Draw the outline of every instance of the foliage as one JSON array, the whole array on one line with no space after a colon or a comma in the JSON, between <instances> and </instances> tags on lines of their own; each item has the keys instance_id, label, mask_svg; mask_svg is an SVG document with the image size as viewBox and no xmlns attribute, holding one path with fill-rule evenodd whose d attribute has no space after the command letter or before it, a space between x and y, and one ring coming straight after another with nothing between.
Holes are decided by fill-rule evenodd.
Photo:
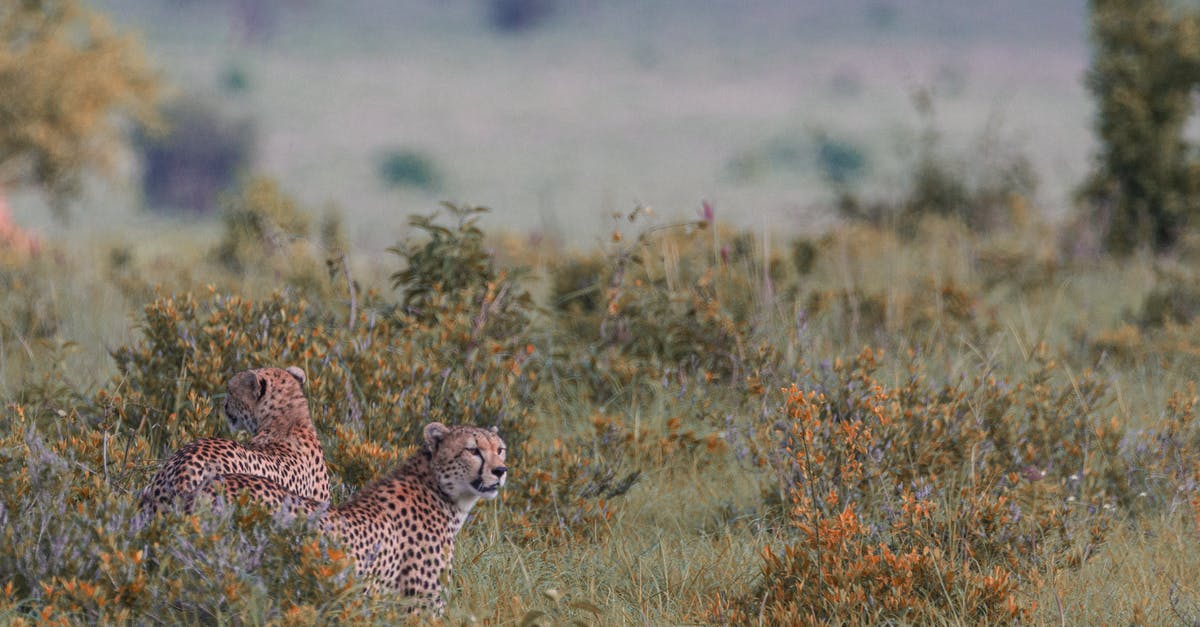
<instances>
[{"instance_id":1,"label":"foliage","mask_svg":"<svg viewBox=\"0 0 1200 627\"><path fill-rule=\"evenodd\" d=\"M205 214L216 208L218 196L232 188L241 172L251 164L255 143L254 125L248 118L236 118L213 102L194 96L176 98L165 107L164 116L167 129L163 132L144 133L139 142L143 164L142 187L149 207L160 210L182 210Z\"/></svg>"},{"instance_id":2,"label":"foliage","mask_svg":"<svg viewBox=\"0 0 1200 627\"><path fill-rule=\"evenodd\" d=\"M226 197L222 214L224 233L221 241L212 253L215 260L234 272L245 273L252 267L262 265L279 272L305 259L303 248L308 245L310 218L307 211L299 206L295 200L283 192L275 182L269 179L255 178L246 181L237 194Z\"/></svg>"},{"instance_id":3,"label":"foliage","mask_svg":"<svg viewBox=\"0 0 1200 627\"><path fill-rule=\"evenodd\" d=\"M672 418L662 429L636 428L617 418L597 414L591 421L593 431L564 440L556 438L552 443L526 441L520 455L526 476L520 488L506 495L507 504L514 512L513 523L518 535L526 540L565 542L583 540L596 541L607 537L612 517L620 508L620 498L640 483L644 469L704 462L705 455L723 451L724 443L714 432L702 437L690 429L685 429L681 417Z\"/></svg>"},{"instance_id":4,"label":"foliage","mask_svg":"<svg viewBox=\"0 0 1200 627\"><path fill-rule=\"evenodd\" d=\"M1138 321L1141 326L1151 328L1172 324L1179 325L1186 325L1200 315L1200 278L1182 268L1163 265L1157 268L1158 272L1154 286L1145 296Z\"/></svg>"},{"instance_id":5,"label":"foliage","mask_svg":"<svg viewBox=\"0 0 1200 627\"><path fill-rule=\"evenodd\" d=\"M158 79L142 59L140 49L128 38L118 35L102 18L75 0L41 0L29 2L10 2L0 9L0 108L0 187L29 184L48 190L58 209L79 191L82 175L93 166L107 167L123 144L122 117L152 124L156 118L154 108L158 90Z\"/></svg>"},{"instance_id":6,"label":"foliage","mask_svg":"<svg viewBox=\"0 0 1200 627\"><path fill-rule=\"evenodd\" d=\"M550 295L550 305L568 315L562 317L562 321L569 324L573 320L579 320L581 316L589 316L597 313L601 305L602 282L605 278L606 264L604 259L593 257L568 259L554 268L551 278ZM577 332L585 333L581 327Z\"/></svg>"},{"instance_id":7,"label":"foliage","mask_svg":"<svg viewBox=\"0 0 1200 627\"><path fill-rule=\"evenodd\" d=\"M849 142L832 138L821 132L816 138L817 146L817 158L820 171L824 178L836 187L849 184L860 178L866 169L867 161L861 150Z\"/></svg>"},{"instance_id":8,"label":"foliage","mask_svg":"<svg viewBox=\"0 0 1200 627\"><path fill-rule=\"evenodd\" d=\"M1200 184L1190 146L1183 135L1194 108L1192 95L1200 79L1200 47L1195 46L1200 27L1200 15L1190 12L1179 15L1174 4L1161 0L1094 0L1089 3L1094 52L1086 83L1096 101L1096 130L1100 147L1095 170L1079 192L1093 218L1106 225L1105 246L1111 251L1125 255L1143 245L1159 252L1172 246L1195 219L1200 207Z\"/></svg>"},{"instance_id":9,"label":"foliage","mask_svg":"<svg viewBox=\"0 0 1200 627\"><path fill-rule=\"evenodd\" d=\"M890 295L885 291L865 293L862 289L813 291L806 302L807 315L834 320L832 331L847 340L860 337L871 338L882 344L892 334L898 332L904 339L921 339L930 334L980 339L995 330L994 321L974 290L949 282L941 284L923 283L918 289L899 295Z\"/></svg>"},{"instance_id":10,"label":"foliage","mask_svg":"<svg viewBox=\"0 0 1200 627\"><path fill-rule=\"evenodd\" d=\"M34 288L40 281L44 269L40 264L54 264L46 259L37 262L9 267L0 266L0 290L4 295L0 300L5 310L0 323L0 338L7 343L25 343L54 338L61 325L61 315L55 302L42 291Z\"/></svg>"},{"instance_id":11,"label":"foliage","mask_svg":"<svg viewBox=\"0 0 1200 627\"><path fill-rule=\"evenodd\" d=\"M412 150L389 150L381 157L379 168L379 176L388 186L397 187L409 186L429 190L437 190L441 185L441 176L432 159L422 153Z\"/></svg>"},{"instance_id":12,"label":"foliage","mask_svg":"<svg viewBox=\"0 0 1200 627\"><path fill-rule=\"evenodd\" d=\"M974 232L987 233L1021 225L1027 218L1026 204L1038 187L1036 172L1027 156L993 132L982 134L971 149L972 158L968 159L945 149L937 123L934 94L927 89L915 93L914 102L922 123L913 161L909 165L906 194L898 199L870 200L862 198L848 186L834 181L838 194L837 209L845 217L879 226L896 227L903 235L914 236L926 217L950 218L961 222Z\"/></svg>"},{"instance_id":13,"label":"foliage","mask_svg":"<svg viewBox=\"0 0 1200 627\"><path fill-rule=\"evenodd\" d=\"M504 345L486 342L483 350L465 351L474 321L469 311L458 310L443 317L437 327L380 314L378 297L369 293L352 326L346 325L344 313L325 310L282 291L260 302L215 293L203 301L192 296L164 297L146 306L142 326L143 341L113 352L121 375L95 399L95 411L143 435L156 455L163 455L191 439L223 431L224 422L210 398L219 397L228 378L236 371L265 364L298 365L310 375L306 387L317 431L328 440L325 457L332 474L357 486L397 461L427 422L498 424L519 443L518 426L534 422L522 399L537 381L520 367L530 357L522 343L517 351L490 350Z\"/></svg>"},{"instance_id":14,"label":"foliage","mask_svg":"<svg viewBox=\"0 0 1200 627\"><path fill-rule=\"evenodd\" d=\"M586 359L577 364L593 378L592 393L605 394L612 381L629 383L638 373L652 374L663 368L683 370L708 379L738 380L770 368L776 356L767 343L756 341L757 299L783 278L787 266L780 256L770 256L765 265L750 233L742 232L706 235L707 221L687 224L645 228L627 245L620 231L614 231L613 244L602 258L593 257L570 261L553 271L553 302L559 327L568 334L562 339L567 347L581 344L583 350L569 351ZM642 216L639 208L626 217L633 223Z\"/></svg>"},{"instance_id":15,"label":"foliage","mask_svg":"<svg viewBox=\"0 0 1200 627\"><path fill-rule=\"evenodd\" d=\"M494 29L501 32L512 33L529 30L542 24L552 16L557 8L558 0L488 0L488 21Z\"/></svg>"},{"instance_id":16,"label":"foliage","mask_svg":"<svg viewBox=\"0 0 1200 627\"><path fill-rule=\"evenodd\" d=\"M1108 524L1103 518L1085 523L1074 502L1107 513L1135 506L1140 489L1131 456L1122 452L1120 429L1102 419L1107 391L1089 372L1076 381L1055 381L1056 364L1041 356L1022 382L968 378L955 385L933 386L914 364L900 386L886 386L875 377L882 354L866 349L852 360L838 360L814 374L812 384L788 388L783 420L771 429L779 447L769 453L778 478L787 520L795 534L782 551L763 549L763 585L742 599L719 598L712 611L723 620L743 622L756 616L776 625L848 620L852 622L987 622L1028 620L1033 609L1014 594L1021 585L1037 584L1046 567L1077 555L1073 538L1088 537L1089 547L1102 540Z\"/></svg>"},{"instance_id":17,"label":"foliage","mask_svg":"<svg viewBox=\"0 0 1200 627\"><path fill-rule=\"evenodd\" d=\"M438 225L438 214L410 217L410 225L428 236L425 242L409 242L398 244L388 250L402 258L405 266L391 276L393 287L403 290L402 307L405 312L427 322L434 323L443 316L442 309L449 305L477 310L478 316L473 334L491 337L503 337L521 334L528 324L532 299L517 281L522 272L497 269L491 253L485 248L483 231L477 225L478 220L489 209L443 203L443 207L455 220L454 228Z\"/></svg>"},{"instance_id":18,"label":"foliage","mask_svg":"<svg viewBox=\"0 0 1200 627\"><path fill-rule=\"evenodd\" d=\"M0 574L7 583L0 592L0 609L19 622L22 615L33 622L94 623L129 622L148 615L181 622L218 621L229 618L295 623L316 620L361 620L366 614L344 551L319 539L303 520L290 520L250 507L221 514L167 515L136 536L129 531L137 503L121 490L135 474L145 450L132 435L113 424L93 425L81 414L38 403L5 407L12 421L0 437L0 465L3 469L0 521L6 548L0 556ZM60 425L58 438L47 440L38 426L53 420Z\"/></svg>"},{"instance_id":19,"label":"foliage","mask_svg":"<svg viewBox=\"0 0 1200 627\"><path fill-rule=\"evenodd\" d=\"M1134 363L1151 357L1174 363L1175 367L1190 368L1200 356L1200 344L1196 339L1196 333L1200 326L1200 279L1188 264L1162 259L1154 261L1139 301L1126 308L1120 320L1111 327L1097 330L1081 329L1077 332L1077 338L1087 344L1094 355L1113 358Z\"/></svg>"},{"instance_id":20,"label":"foliage","mask_svg":"<svg viewBox=\"0 0 1200 627\"><path fill-rule=\"evenodd\" d=\"M428 236L424 243L412 242L398 244L388 250L402 258L404 267L392 275L393 288L403 288L403 304L406 309L434 316L429 303L439 291L453 298L469 298L473 292L497 279L497 272L490 254L484 246L484 233L477 225L479 218L490 210L483 207L460 206L446 203L442 206L456 222L453 228L437 224L438 213L410 217L410 225Z\"/></svg>"},{"instance_id":21,"label":"foliage","mask_svg":"<svg viewBox=\"0 0 1200 627\"><path fill-rule=\"evenodd\" d=\"M220 80L220 85L223 90L234 94L243 93L249 91L251 87L251 79L249 73L245 67L239 64L231 63L223 70Z\"/></svg>"}]
</instances>

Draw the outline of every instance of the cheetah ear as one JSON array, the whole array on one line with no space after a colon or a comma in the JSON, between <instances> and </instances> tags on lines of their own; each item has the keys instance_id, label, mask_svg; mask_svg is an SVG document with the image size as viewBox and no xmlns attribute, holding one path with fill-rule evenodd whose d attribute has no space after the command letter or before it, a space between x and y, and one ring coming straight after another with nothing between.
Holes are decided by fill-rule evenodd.
<instances>
[{"instance_id":1,"label":"cheetah ear","mask_svg":"<svg viewBox=\"0 0 1200 627\"><path fill-rule=\"evenodd\" d=\"M441 440L450 430L440 422L434 422L427 425L424 429L424 435L426 447L432 452L436 449Z\"/></svg>"},{"instance_id":2,"label":"cheetah ear","mask_svg":"<svg viewBox=\"0 0 1200 627\"><path fill-rule=\"evenodd\" d=\"M296 366L290 366L286 368L286 372L296 379L302 386L306 383L306 375L304 371L300 368Z\"/></svg>"},{"instance_id":3,"label":"cheetah ear","mask_svg":"<svg viewBox=\"0 0 1200 627\"><path fill-rule=\"evenodd\" d=\"M490 432L494 434L498 434L498 428L495 424L489 428Z\"/></svg>"}]
</instances>

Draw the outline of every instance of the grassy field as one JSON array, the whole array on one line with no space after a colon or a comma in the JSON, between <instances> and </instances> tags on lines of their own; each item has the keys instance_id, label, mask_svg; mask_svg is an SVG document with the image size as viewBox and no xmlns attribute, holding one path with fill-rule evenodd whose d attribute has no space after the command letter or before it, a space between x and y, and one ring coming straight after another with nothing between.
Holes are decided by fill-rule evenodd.
<instances>
[{"instance_id":1,"label":"grassy field","mask_svg":"<svg viewBox=\"0 0 1200 627\"><path fill-rule=\"evenodd\" d=\"M137 496L165 456L197 436L230 436L219 408L227 379L245 367L298 365L307 371L309 398L339 502L399 462L428 421L497 424L510 447L510 480L499 499L478 505L459 538L444 623L499 624L1153 624L1200 621L1200 563L1191 549L1200 528L1200 429L1195 382L1200 376L1200 242L1188 238L1168 256L1112 258L1098 252L1091 224L1066 221L1065 193L1086 170L1087 109L1078 80L1086 49L1055 36L1080 31L1079 14L1062 8L1038 21L1010 21L1041 3L1018 3L984 18L955 4L902 17L891 31L862 30L863 7L839 12L797 2L685 19L689 2L654 2L630 25L626 3L586 3L545 30L514 39L486 32L474 3L344 9L316 3L285 19L271 44L232 45L226 22L208 6L112 0L103 8L148 32L148 50L178 86L211 91L230 65L246 68L251 86L237 105L253 112L262 133L261 172L225 204L224 221L153 218L121 184L85 199L69 225L53 225L31 195L11 199L19 222L44 227L40 254L0 253L0 623L397 623L394 598L364 599L338 549L305 525L252 508L164 517L133 531ZM968 182L968 201L948 216L912 202L910 174L926 142L910 96L932 86L945 171ZM837 212L815 165L817 130L862 148L870 166L858 190L862 220ZM440 191L387 191L376 175L378 150L394 144L418 146L447 171ZM984 189L1013 146L1031 158L1040 186ZM443 197L490 203L490 214L446 207L430 223L408 222Z\"/></svg>"},{"instance_id":2,"label":"grassy field","mask_svg":"<svg viewBox=\"0 0 1200 627\"><path fill-rule=\"evenodd\" d=\"M512 478L501 499L481 505L463 532L450 585L449 620L495 624L766 622L1165 622L1196 615L1196 562L1189 557L1197 518L1194 311L1187 308L1197 285L1183 260L1075 258L1053 230L1038 222L977 235L949 220L923 219L914 237L866 225L842 226L819 238L772 237L726 225L668 225L649 215L616 221L606 244L578 253L529 246L525 238L460 230L444 212L452 243L428 248L418 235L401 256L352 258L357 326L349 329L346 278L321 267L335 245L312 233L294 233L291 246L274 249L254 231L213 229L126 257L120 244L103 243L5 261L3 394L9 419L0 435L3 470L3 614L8 621L388 621L389 606L381 599L362 604L328 548L313 532L251 513L167 517L136 535L128 531L136 496L162 456L194 437L226 433L217 405L224 381L237 369L268 363L302 365L311 378L310 396L339 500L397 461L427 420L499 422L512 447ZM274 195L243 205L285 224ZM406 259L414 270L396 291L388 278ZM364 417L348 423L347 379ZM210 254L219 246L234 251L235 266Z\"/></svg>"}]
</instances>

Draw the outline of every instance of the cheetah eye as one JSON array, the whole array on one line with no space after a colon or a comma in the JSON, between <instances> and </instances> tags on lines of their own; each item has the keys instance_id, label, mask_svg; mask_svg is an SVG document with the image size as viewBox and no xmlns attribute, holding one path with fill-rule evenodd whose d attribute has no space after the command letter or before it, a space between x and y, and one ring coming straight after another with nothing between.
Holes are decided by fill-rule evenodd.
<instances>
[{"instance_id":1,"label":"cheetah eye","mask_svg":"<svg viewBox=\"0 0 1200 627\"><path fill-rule=\"evenodd\" d=\"M472 447L465 450L468 450L466 451L474 455L479 455L480 453L480 449L476 447Z\"/></svg>"},{"instance_id":2,"label":"cheetah eye","mask_svg":"<svg viewBox=\"0 0 1200 627\"><path fill-rule=\"evenodd\" d=\"M268 384L266 378L259 378L259 391L257 399L260 400L264 397L267 391Z\"/></svg>"},{"instance_id":3,"label":"cheetah eye","mask_svg":"<svg viewBox=\"0 0 1200 627\"><path fill-rule=\"evenodd\" d=\"M500 455L504 455L506 451L506 448L502 447L499 447L497 453Z\"/></svg>"}]
</instances>

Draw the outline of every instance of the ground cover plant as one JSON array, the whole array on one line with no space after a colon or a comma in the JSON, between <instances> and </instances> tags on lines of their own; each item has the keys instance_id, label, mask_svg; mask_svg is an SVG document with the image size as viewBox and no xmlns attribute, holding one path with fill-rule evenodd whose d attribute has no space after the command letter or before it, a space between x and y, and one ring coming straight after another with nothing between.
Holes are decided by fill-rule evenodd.
<instances>
[{"instance_id":1,"label":"ground cover plant","mask_svg":"<svg viewBox=\"0 0 1200 627\"><path fill-rule=\"evenodd\" d=\"M169 260L142 261L132 241L88 275L76 253L51 251L3 259L0 336L5 342L0 460L0 612L6 622L386 622L404 619L397 599L362 598L345 553L304 523L254 508L162 516L141 531L132 530L137 494L169 451L198 436L227 433L219 409L225 379L239 369L268 364L301 366L338 501L403 458L429 420L497 425L511 447L512 476L499 500L475 509L448 582L448 621L505 623L951 623L1168 621L1195 617L1197 561L1189 558L1200 520L1196 354L1185 261L1073 259L1041 225L984 233L935 214L902 235L880 226L848 224L817 238L770 240L721 224L710 205L686 222L663 222L641 209L619 214L604 246L549 256L488 233L478 223L485 209L450 204L412 219L412 236L373 264L309 229L313 216L272 183L256 179L226 203L224 229ZM122 338L97 358L80 346L108 334ZM86 299L92 314L86 324L72 312Z\"/></svg>"}]
</instances>

